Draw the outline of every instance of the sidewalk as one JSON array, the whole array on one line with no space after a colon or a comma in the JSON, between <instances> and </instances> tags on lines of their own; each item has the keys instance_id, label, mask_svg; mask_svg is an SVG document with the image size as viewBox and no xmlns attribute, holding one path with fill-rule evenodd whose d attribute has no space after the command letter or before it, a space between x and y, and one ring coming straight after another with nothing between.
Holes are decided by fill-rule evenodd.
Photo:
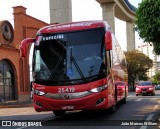
<instances>
[{"instance_id":1,"label":"sidewalk","mask_svg":"<svg viewBox=\"0 0 160 129\"><path fill-rule=\"evenodd\" d=\"M33 102L31 101L2 101L4 102L0 101L0 108L12 108L25 107L29 107L33 106Z\"/></svg>"}]
</instances>

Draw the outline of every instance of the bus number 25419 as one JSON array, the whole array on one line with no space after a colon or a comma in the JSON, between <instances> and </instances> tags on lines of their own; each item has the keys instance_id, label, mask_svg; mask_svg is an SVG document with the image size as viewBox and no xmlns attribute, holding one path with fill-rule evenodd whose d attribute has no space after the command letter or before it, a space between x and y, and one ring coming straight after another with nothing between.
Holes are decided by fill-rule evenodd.
<instances>
[{"instance_id":1,"label":"bus number 25419","mask_svg":"<svg viewBox=\"0 0 160 129\"><path fill-rule=\"evenodd\" d=\"M61 88L58 88L58 93L71 93L75 92L75 88L73 87L69 87L63 88L65 87Z\"/></svg>"}]
</instances>

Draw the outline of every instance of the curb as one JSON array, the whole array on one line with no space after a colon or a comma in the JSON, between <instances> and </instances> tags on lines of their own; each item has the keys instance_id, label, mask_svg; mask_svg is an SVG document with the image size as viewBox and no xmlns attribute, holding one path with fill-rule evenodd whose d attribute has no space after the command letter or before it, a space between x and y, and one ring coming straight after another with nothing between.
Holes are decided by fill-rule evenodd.
<instances>
[{"instance_id":1,"label":"curb","mask_svg":"<svg viewBox=\"0 0 160 129\"><path fill-rule=\"evenodd\" d=\"M4 103L0 103L0 108L15 108L28 107L33 107L33 102L2 102Z\"/></svg>"}]
</instances>

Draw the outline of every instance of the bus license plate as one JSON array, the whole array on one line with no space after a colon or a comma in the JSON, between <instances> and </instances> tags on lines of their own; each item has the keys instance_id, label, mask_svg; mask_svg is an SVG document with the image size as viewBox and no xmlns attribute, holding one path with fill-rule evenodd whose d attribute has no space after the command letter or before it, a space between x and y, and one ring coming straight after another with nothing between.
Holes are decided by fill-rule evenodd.
<instances>
[{"instance_id":1,"label":"bus license plate","mask_svg":"<svg viewBox=\"0 0 160 129\"><path fill-rule=\"evenodd\" d=\"M64 105L66 106L62 106L62 110L74 110L74 106L72 105Z\"/></svg>"}]
</instances>

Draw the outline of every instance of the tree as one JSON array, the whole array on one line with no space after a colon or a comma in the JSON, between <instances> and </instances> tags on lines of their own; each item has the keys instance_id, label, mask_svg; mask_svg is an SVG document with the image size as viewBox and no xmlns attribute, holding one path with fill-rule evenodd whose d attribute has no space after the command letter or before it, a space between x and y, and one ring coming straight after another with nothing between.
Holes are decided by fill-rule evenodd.
<instances>
[{"instance_id":1,"label":"tree","mask_svg":"<svg viewBox=\"0 0 160 129\"><path fill-rule=\"evenodd\" d=\"M160 72L157 72L154 76L153 81L155 84L160 84Z\"/></svg>"},{"instance_id":2,"label":"tree","mask_svg":"<svg viewBox=\"0 0 160 129\"><path fill-rule=\"evenodd\" d=\"M153 66L153 62L149 57L144 54L139 52L140 51L135 50L133 51L131 51L125 52L126 58L128 65L128 69L129 83L130 81L132 85L132 89L133 89L134 83L138 76L139 81L140 80L147 80L147 77L146 72Z\"/></svg>"},{"instance_id":3,"label":"tree","mask_svg":"<svg viewBox=\"0 0 160 129\"><path fill-rule=\"evenodd\" d=\"M139 5L138 9L136 11L136 16L135 25L136 25L135 29L139 34L139 35L145 42L152 43L153 45L154 50L155 54L160 55L160 16L160 0L143 0Z\"/></svg>"}]
</instances>

